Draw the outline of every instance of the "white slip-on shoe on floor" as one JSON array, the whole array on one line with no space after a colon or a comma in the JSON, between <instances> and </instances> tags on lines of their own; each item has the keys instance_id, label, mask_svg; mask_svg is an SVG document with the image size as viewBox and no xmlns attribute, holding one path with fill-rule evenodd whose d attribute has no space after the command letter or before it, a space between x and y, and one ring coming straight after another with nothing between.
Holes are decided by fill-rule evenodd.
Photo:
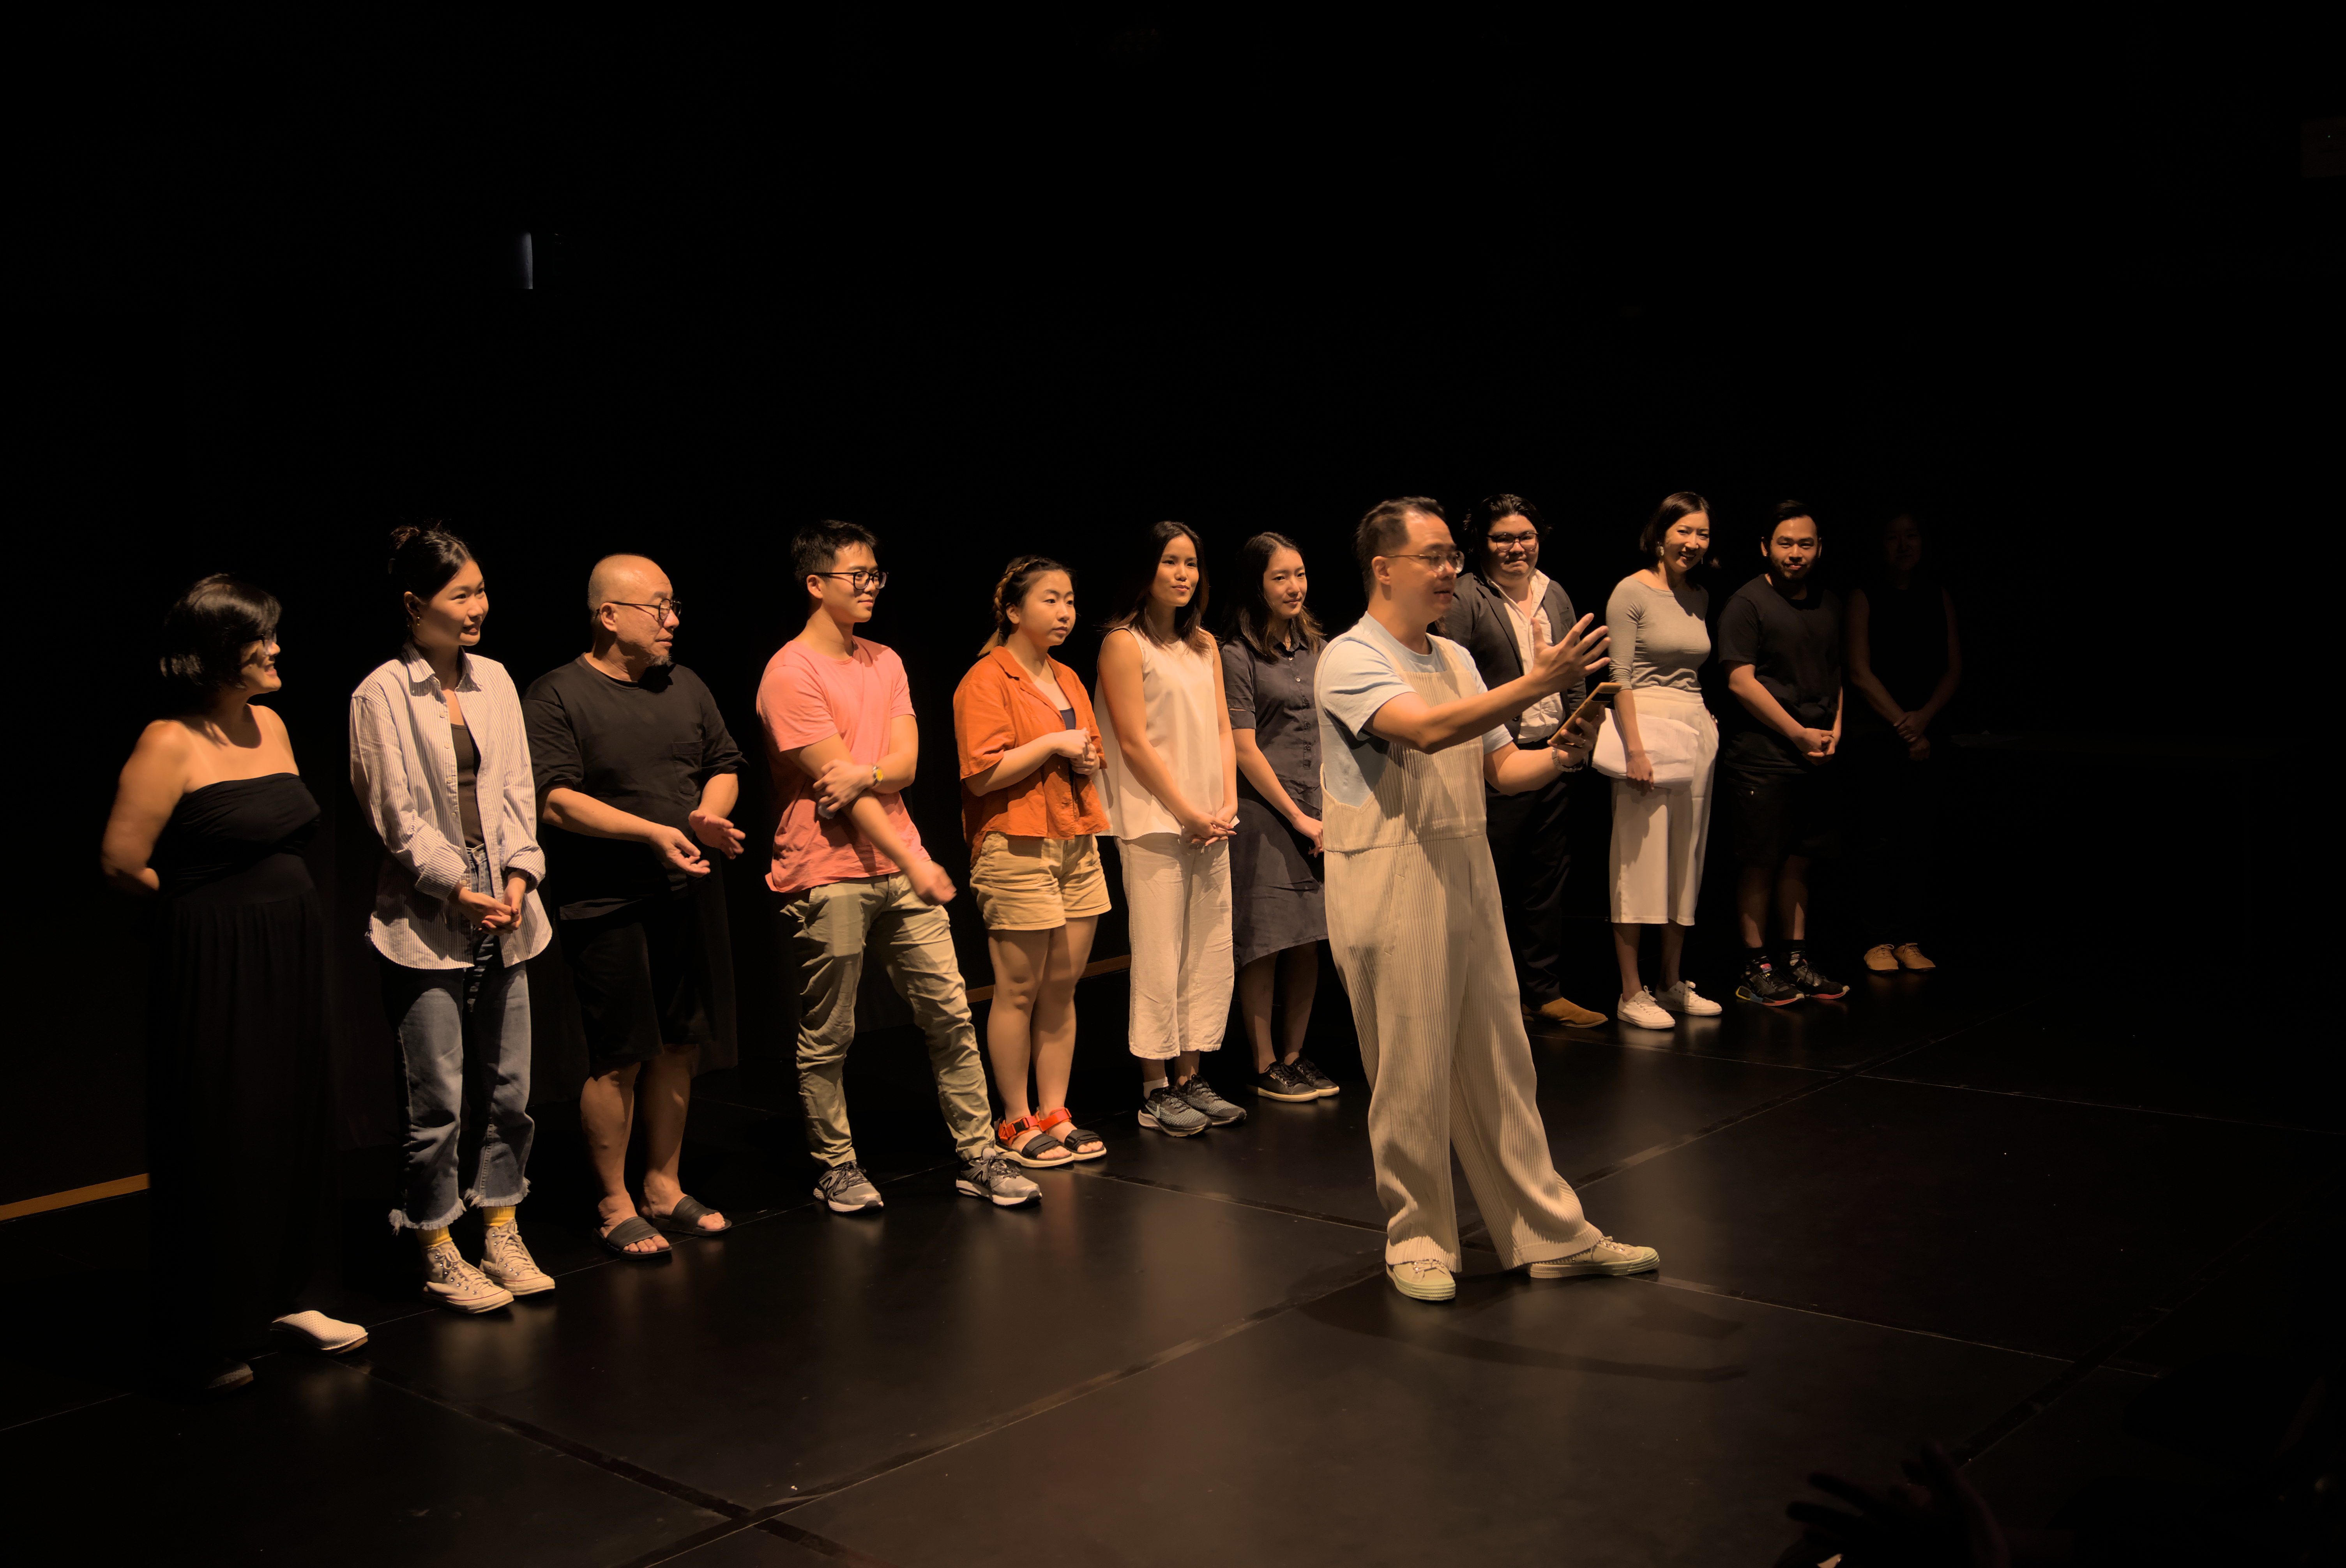
<instances>
[{"instance_id":1,"label":"white slip-on shoe on floor","mask_svg":"<svg viewBox=\"0 0 2346 1568\"><path fill-rule=\"evenodd\" d=\"M1669 1012L1694 1017L1715 1016L1724 1012L1721 1004L1698 995L1693 983L1681 981L1655 994L1656 1003Z\"/></svg>"},{"instance_id":2,"label":"white slip-on shoe on floor","mask_svg":"<svg viewBox=\"0 0 2346 1568\"><path fill-rule=\"evenodd\" d=\"M1621 999L1617 1011L1617 1017L1623 1023L1648 1029L1666 1031L1675 1028L1675 1019L1658 1003L1650 989L1645 989L1636 996Z\"/></svg>"},{"instance_id":3,"label":"white slip-on shoe on floor","mask_svg":"<svg viewBox=\"0 0 2346 1568\"><path fill-rule=\"evenodd\" d=\"M273 1319L270 1328L310 1349L323 1354L342 1354L365 1346L369 1332L360 1325L335 1319L315 1309L307 1309Z\"/></svg>"}]
</instances>

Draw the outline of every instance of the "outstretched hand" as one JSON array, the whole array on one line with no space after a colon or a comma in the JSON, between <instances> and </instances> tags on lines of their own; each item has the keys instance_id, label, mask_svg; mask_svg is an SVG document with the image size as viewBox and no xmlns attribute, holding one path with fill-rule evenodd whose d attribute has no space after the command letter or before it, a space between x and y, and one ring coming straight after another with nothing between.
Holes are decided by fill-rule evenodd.
<instances>
[{"instance_id":1,"label":"outstretched hand","mask_svg":"<svg viewBox=\"0 0 2346 1568\"><path fill-rule=\"evenodd\" d=\"M1863 1563L1935 1568L2010 1568L2012 1558L2006 1537L1990 1507L1936 1441L1925 1443L1919 1458L1902 1464L1909 1481L1877 1491L1823 1471L1809 1475L1810 1484L1856 1508L1855 1515L1804 1501L1791 1503L1786 1511L1813 1539Z\"/></svg>"},{"instance_id":2,"label":"outstretched hand","mask_svg":"<svg viewBox=\"0 0 2346 1568\"><path fill-rule=\"evenodd\" d=\"M1602 668L1610 661L1602 656L1609 642L1609 628L1594 625L1594 615L1583 615L1561 639L1554 642L1537 641L1537 622L1530 676L1547 692L1562 691L1584 676Z\"/></svg>"},{"instance_id":3,"label":"outstretched hand","mask_svg":"<svg viewBox=\"0 0 2346 1568\"><path fill-rule=\"evenodd\" d=\"M690 813L688 820L693 834L706 847L719 850L729 858L737 858L742 851L746 835L726 818L702 809L696 809Z\"/></svg>"}]
</instances>

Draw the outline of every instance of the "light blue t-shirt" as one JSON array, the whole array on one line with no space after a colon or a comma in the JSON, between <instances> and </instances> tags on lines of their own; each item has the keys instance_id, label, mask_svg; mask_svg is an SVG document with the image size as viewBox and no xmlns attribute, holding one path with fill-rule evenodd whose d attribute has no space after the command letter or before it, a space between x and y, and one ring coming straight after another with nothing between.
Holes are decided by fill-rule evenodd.
<instances>
[{"instance_id":1,"label":"light blue t-shirt","mask_svg":"<svg viewBox=\"0 0 2346 1568\"><path fill-rule=\"evenodd\" d=\"M1460 644L1431 634L1429 653L1421 656L1405 647L1372 617L1365 616L1352 627L1329 642L1321 655L1314 686L1321 742L1322 792L1349 806L1366 805L1390 761L1388 742L1369 733L1368 722L1380 708L1398 696L1416 694L1404 673L1438 674L1454 667L1461 674L1461 697L1480 695L1487 689L1471 657ZM1503 723L1484 734L1483 749L1486 754L1514 743Z\"/></svg>"}]
</instances>

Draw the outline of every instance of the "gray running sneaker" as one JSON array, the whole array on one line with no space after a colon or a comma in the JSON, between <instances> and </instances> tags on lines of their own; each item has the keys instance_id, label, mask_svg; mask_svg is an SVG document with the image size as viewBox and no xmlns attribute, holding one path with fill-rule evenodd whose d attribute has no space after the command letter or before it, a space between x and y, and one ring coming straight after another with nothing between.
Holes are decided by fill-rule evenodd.
<instances>
[{"instance_id":1,"label":"gray running sneaker","mask_svg":"<svg viewBox=\"0 0 2346 1568\"><path fill-rule=\"evenodd\" d=\"M1245 1121L1249 1114L1245 1109L1219 1096L1200 1073L1186 1082L1174 1086L1174 1093L1206 1117L1212 1126L1230 1125Z\"/></svg>"},{"instance_id":2,"label":"gray running sneaker","mask_svg":"<svg viewBox=\"0 0 2346 1568\"><path fill-rule=\"evenodd\" d=\"M1321 1098L1339 1095L1340 1086L1307 1058L1299 1056L1295 1061L1285 1064L1315 1091Z\"/></svg>"},{"instance_id":3,"label":"gray running sneaker","mask_svg":"<svg viewBox=\"0 0 2346 1568\"><path fill-rule=\"evenodd\" d=\"M844 1214L880 1209L885 1206L876 1188L855 1162L850 1161L828 1168L819 1180L814 1195L836 1213Z\"/></svg>"},{"instance_id":4,"label":"gray running sneaker","mask_svg":"<svg viewBox=\"0 0 2346 1568\"><path fill-rule=\"evenodd\" d=\"M1208 1116L1168 1086L1160 1086L1147 1092L1137 1117L1141 1125L1180 1138L1194 1135L1211 1125Z\"/></svg>"},{"instance_id":5,"label":"gray running sneaker","mask_svg":"<svg viewBox=\"0 0 2346 1568\"><path fill-rule=\"evenodd\" d=\"M964 1162L954 1184L962 1195L988 1199L997 1207L1015 1207L1038 1198L1041 1190L1037 1184L1024 1176L1008 1157L997 1151L988 1149Z\"/></svg>"}]
</instances>

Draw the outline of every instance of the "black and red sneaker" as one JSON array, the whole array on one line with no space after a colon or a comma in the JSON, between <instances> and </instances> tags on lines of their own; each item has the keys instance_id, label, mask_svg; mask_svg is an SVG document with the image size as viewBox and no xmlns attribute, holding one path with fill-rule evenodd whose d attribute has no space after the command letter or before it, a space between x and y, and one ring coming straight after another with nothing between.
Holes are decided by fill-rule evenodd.
<instances>
[{"instance_id":1,"label":"black and red sneaker","mask_svg":"<svg viewBox=\"0 0 2346 1568\"><path fill-rule=\"evenodd\" d=\"M1771 1006L1781 1006L1802 1000L1808 993L1789 983L1776 972L1765 959L1749 962L1734 993L1739 999L1757 1002Z\"/></svg>"},{"instance_id":2,"label":"black and red sneaker","mask_svg":"<svg viewBox=\"0 0 2346 1568\"><path fill-rule=\"evenodd\" d=\"M1787 955L1783 974L1786 981L1803 994L1818 1000L1839 1000L1848 994L1848 984L1824 977L1810 964L1803 952L1796 951Z\"/></svg>"}]
</instances>

